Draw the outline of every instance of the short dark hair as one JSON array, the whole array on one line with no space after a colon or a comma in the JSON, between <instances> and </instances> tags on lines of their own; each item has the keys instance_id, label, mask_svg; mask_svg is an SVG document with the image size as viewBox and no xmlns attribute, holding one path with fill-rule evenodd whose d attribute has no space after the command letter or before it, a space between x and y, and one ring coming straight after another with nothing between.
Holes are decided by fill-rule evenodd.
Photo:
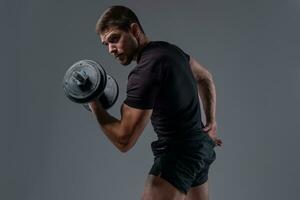
<instances>
[{"instance_id":1,"label":"short dark hair","mask_svg":"<svg viewBox=\"0 0 300 200\"><path fill-rule=\"evenodd\" d=\"M130 29L130 25L133 23L137 23L139 26L142 32L145 34L143 29L135 13L130 9L124 6L120 6L118 5L116 6L112 6L110 7L101 15L96 24L96 32L98 35L102 33L106 30L111 27L115 27L125 31L129 31Z\"/></svg>"}]
</instances>

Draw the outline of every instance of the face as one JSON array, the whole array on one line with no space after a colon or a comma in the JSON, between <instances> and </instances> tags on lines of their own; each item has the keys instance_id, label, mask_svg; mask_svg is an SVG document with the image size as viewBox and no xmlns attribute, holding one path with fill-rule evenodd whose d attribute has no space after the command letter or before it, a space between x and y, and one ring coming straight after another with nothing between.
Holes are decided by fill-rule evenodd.
<instances>
[{"instance_id":1,"label":"face","mask_svg":"<svg viewBox=\"0 0 300 200\"><path fill-rule=\"evenodd\" d=\"M108 47L108 49L109 53L115 57L122 65L126 65L130 64L135 57L138 49L138 43L131 30L127 32L116 28L109 28L109 29L103 32L100 36L102 43L103 44Z\"/></svg>"}]
</instances>

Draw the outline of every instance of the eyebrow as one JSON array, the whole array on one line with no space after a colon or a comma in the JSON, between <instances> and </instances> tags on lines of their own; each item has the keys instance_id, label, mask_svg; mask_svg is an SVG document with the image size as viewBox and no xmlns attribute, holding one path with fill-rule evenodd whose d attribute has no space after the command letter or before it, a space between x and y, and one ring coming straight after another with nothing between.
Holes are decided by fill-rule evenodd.
<instances>
[{"instance_id":1,"label":"eyebrow","mask_svg":"<svg viewBox=\"0 0 300 200\"><path fill-rule=\"evenodd\" d=\"M118 32L113 32L111 33L110 33L106 39L109 40L109 38L113 36L114 35L118 34ZM100 42L104 45L106 45L108 43L104 41Z\"/></svg>"}]
</instances>

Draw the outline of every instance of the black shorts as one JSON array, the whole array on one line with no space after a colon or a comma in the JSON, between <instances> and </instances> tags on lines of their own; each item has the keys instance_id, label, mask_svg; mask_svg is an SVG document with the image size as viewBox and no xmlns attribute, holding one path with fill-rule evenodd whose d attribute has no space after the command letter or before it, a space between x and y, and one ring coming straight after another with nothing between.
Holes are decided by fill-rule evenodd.
<instances>
[{"instance_id":1,"label":"black shorts","mask_svg":"<svg viewBox=\"0 0 300 200\"><path fill-rule=\"evenodd\" d=\"M198 186L204 183L208 180L208 173L210 164L216 159L216 155L214 150L215 144L213 140L205 133L198 133L193 136L188 138L182 139L178 139L173 141L167 140L159 140L151 143L152 150L155 157L154 159L154 163L149 173L149 174L160 177L167 181L183 193L187 194L189 188L193 187Z\"/></svg>"}]
</instances>

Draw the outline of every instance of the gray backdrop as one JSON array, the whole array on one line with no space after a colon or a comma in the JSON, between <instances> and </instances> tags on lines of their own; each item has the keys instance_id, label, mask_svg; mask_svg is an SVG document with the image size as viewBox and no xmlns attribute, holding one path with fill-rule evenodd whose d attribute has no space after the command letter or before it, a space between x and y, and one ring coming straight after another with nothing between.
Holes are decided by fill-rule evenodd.
<instances>
[{"instance_id":1,"label":"gray backdrop","mask_svg":"<svg viewBox=\"0 0 300 200\"><path fill-rule=\"evenodd\" d=\"M154 1L62 0L1 0L1 84L0 199L11 200L93 200L140 199L145 179L153 159L150 149L150 142L156 139L151 125L149 125L134 148L125 155L117 151L100 130L93 115L78 105L69 101L65 96L62 89L62 78L69 66L80 59L88 58L101 62L108 73L116 78L120 86L120 96L116 104L109 112L118 117L120 108L125 96L127 77L134 64L126 68L118 64L101 45L94 31L94 25L101 12L111 5L120 4L128 6L134 10L139 17L148 36L153 40L165 40L176 44L198 60L213 74L217 90L217 112L218 132L224 143L224 147L216 148L217 158L211 169L209 184L211 199L234 200L264 200L299 199L299 130L299 85L300 81L299 36L300 0L244 0Z\"/></svg>"}]
</instances>

